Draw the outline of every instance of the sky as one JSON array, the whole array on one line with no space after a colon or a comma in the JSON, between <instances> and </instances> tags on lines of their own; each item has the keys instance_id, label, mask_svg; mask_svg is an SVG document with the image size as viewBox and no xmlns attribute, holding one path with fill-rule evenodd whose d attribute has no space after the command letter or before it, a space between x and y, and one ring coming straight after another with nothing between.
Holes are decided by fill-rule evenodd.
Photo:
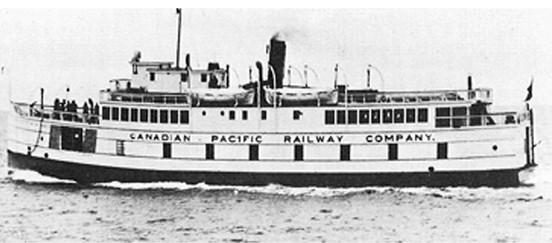
<instances>
[{"instance_id":1,"label":"sky","mask_svg":"<svg viewBox=\"0 0 552 243\"><path fill-rule=\"evenodd\" d=\"M274 34L281 33L287 44L286 64L302 70L305 63L317 73L309 73L309 86L331 86L334 80L334 68L337 62L340 68L339 81L360 88L366 86L366 68L370 64L380 72L372 71L371 83L374 89L400 90L466 89L467 75L472 75L474 86L494 89L495 102L500 105L514 105L523 103L530 80L534 79L534 104L550 104L552 87L552 10L524 9L396 9L369 8L341 9L240 9L189 9L183 8L181 57L190 52L193 68L205 68L210 60L232 67L231 85L248 82L248 70L256 61L267 62L266 45ZM2 32L0 36L0 87L0 109L6 109L9 98L15 101L39 101L39 88L45 88L46 103L58 97L83 101L90 97L97 100L99 90L109 86L108 80L115 78L130 77L131 68L128 62L136 51L141 51L143 61L175 61L177 15L174 8L158 9L50 9L0 9Z\"/></svg>"}]
</instances>

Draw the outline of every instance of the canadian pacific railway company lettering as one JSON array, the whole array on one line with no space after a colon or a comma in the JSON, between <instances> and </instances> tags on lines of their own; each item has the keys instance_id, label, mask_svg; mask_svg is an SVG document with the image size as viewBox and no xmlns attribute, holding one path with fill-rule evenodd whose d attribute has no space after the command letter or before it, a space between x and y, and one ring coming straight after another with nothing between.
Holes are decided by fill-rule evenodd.
<instances>
[{"instance_id":1,"label":"canadian pacific railway company lettering","mask_svg":"<svg viewBox=\"0 0 552 243\"><path fill-rule=\"evenodd\" d=\"M128 137L132 140L158 142L178 142L182 143L191 142L203 142L208 141L212 143L248 144L260 144L264 142L271 141L276 143L291 144L334 144L355 142L356 143L386 143L393 142L397 143L406 142L427 142L435 140L432 133L403 133L381 134L369 134L364 136L362 140L360 136L353 135L349 136L343 135L259 135L196 135L197 141L193 140L193 136L189 134L167 133L130 133Z\"/></svg>"}]
</instances>

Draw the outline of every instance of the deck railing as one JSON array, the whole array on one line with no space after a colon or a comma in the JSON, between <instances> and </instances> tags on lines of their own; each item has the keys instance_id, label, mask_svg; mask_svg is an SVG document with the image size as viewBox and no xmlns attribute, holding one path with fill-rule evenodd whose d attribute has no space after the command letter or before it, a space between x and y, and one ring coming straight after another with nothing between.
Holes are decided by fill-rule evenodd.
<instances>
[{"instance_id":1,"label":"deck railing","mask_svg":"<svg viewBox=\"0 0 552 243\"><path fill-rule=\"evenodd\" d=\"M192 103L191 101L191 97L189 93L170 94L140 93L125 93L117 92L101 91L101 96L103 101L118 101L139 103L160 104L175 104L188 106Z\"/></svg>"},{"instance_id":2,"label":"deck railing","mask_svg":"<svg viewBox=\"0 0 552 243\"><path fill-rule=\"evenodd\" d=\"M98 112L94 113L85 113L82 108L78 108L76 112L62 111L54 110L53 106L44 105L42 110L40 107L34 107L37 105L31 105L24 103L12 103L13 106L16 112L17 113L22 116L28 116L46 119L50 119L64 121L93 124L99 124L100 118Z\"/></svg>"},{"instance_id":3,"label":"deck railing","mask_svg":"<svg viewBox=\"0 0 552 243\"><path fill-rule=\"evenodd\" d=\"M340 93L339 98L339 102L345 102L349 105L372 103L422 103L437 102L460 101L469 101L476 100L484 102L490 102L492 99L492 93L490 89L475 89L473 90L444 90L430 91L398 92L360 92L353 90L348 90L347 95L343 92Z\"/></svg>"}]
</instances>

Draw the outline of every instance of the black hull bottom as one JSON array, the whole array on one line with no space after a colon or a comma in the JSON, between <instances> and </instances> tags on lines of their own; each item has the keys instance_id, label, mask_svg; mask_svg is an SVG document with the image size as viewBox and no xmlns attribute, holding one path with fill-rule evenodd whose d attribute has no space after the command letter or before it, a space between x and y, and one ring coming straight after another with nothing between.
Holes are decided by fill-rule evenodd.
<instances>
[{"instance_id":1,"label":"black hull bottom","mask_svg":"<svg viewBox=\"0 0 552 243\"><path fill-rule=\"evenodd\" d=\"M82 184L116 181L123 182L150 182L173 181L185 182L189 184L205 183L211 185L238 185L261 186L272 184L278 184L286 186L301 187L317 186L322 187L355 187L378 186L413 187L442 187L455 186L478 187L484 186L493 187L515 187L520 185L518 173L520 169L511 169L487 171L407 173L362 173L320 174L298 173L261 173L223 172L157 171L126 169L84 165L61 161L35 157L8 151L8 165L13 168L37 171L41 174L61 179L70 179Z\"/></svg>"}]
</instances>

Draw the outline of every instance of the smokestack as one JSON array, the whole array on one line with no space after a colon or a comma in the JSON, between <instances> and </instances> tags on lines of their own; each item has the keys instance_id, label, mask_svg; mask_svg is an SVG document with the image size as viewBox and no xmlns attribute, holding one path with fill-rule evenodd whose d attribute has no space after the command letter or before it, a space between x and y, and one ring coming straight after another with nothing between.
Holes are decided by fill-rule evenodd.
<instances>
[{"instance_id":1,"label":"smokestack","mask_svg":"<svg viewBox=\"0 0 552 243\"><path fill-rule=\"evenodd\" d=\"M276 35L271 38L270 42L269 51L269 60L268 64L273 68L274 72L275 73L269 72L268 81L268 85L272 88L283 88L283 81L285 69L285 63L286 45L284 41L277 39L278 35ZM273 81L275 77L276 82ZM275 83L276 87L273 87Z\"/></svg>"}]
</instances>

